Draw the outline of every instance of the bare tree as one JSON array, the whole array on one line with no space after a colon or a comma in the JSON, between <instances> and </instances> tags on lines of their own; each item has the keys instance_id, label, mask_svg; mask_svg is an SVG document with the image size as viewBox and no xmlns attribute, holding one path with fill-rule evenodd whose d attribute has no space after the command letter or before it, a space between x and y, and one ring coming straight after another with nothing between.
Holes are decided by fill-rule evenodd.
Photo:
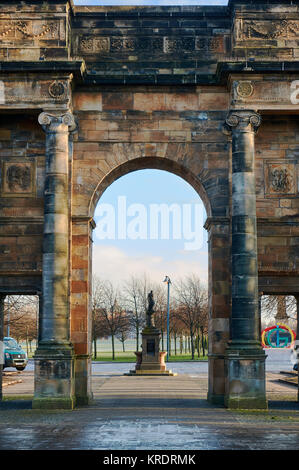
<instances>
[{"instance_id":1,"label":"bare tree","mask_svg":"<svg viewBox=\"0 0 299 470\"><path fill-rule=\"evenodd\" d=\"M140 339L140 334L145 323L145 319L147 304L146 306L147 298L148 282L146 276L142 279L132 276L129 281L125 281L122 291L123 304L126 306L128 312L130 312L128 316L131 325L135 333L136 339L136 351L139 351Z\"/></svg>"},{"instance_id":2,"label":"bare tree","mask_svg":"<svg viewBox=\"0 0 299 470\"><path fill-rule=\"evenodd\" d=\"M102 293L102 281L94 275L93 279L92 292L92 338L94 354L94 359L98 358L97 357L97 339L102 338L109 336L109 331L107 327L106 322L104 322L102 317L99 312L100 312L102 301L101 297Z\"/></svg>"},{"instance_id":3,"label":"bare tree","mask_svg":"<svg viewBox=\"0 0 299 470\"><path fill-rule=\"evenodd\" d=\"M6 334L9 326L9 334L19 342L23 340L26 341L27 354L32 351L32 341L37 339L38 331L38 316L39 302L37 296L32 296L19 295L15 296L7 296L4 305L4 324L5 326L4 331Z\"/></svg>"},{"instance_id":4,"label":"bare tree","mask_svg":"<svg viewBox=\"0 0 299 470\"><path fill-rule=\"evenodd\" d=\"M288 323L292 325L292 327L296 328L297 316L297 305L296 298L293 296L267 295L262 296L261 309L262 322L263 326L273 324L274 321L288 321Z\"/></svg>"},{"instance_id":5,"label":"bare tree","mask_svg":"<svg viewBox=\"0 0 299 470\"><path fill-rule=\"evenodd\" d=\"M37 325L38 303L38 296L16 295L12 296L6 296L4 304L4 335L7 335L8 325L10 329L10 334L13 334L16 339L25 339L23 330L28 320L28 315L31 315Z\"/></svg>"},{"instance_id":6,"label":"bare tree","mask_svg":"<svg viewBox=\"0 0 299 470\"><path fill-rule=\"evenodd\" d=\"M117 334L121 331L126 320L125 315L125 311L121 306L119 300L119 292L113 285L110 281L99 281L99 285L98 287L100 291L99 300L99 306L98 311L99 315L108 331L111 337L112 347L112 359L115 360L115 338Z\"/></svg>"},{"instance_id":7,"label":"bare tree","mask_svg":"<svg viewBox=\"0 0 299 470\"><path fill-rule=\"evenodd\" d=\"M197 276L193 275L187 277L184 281L182 280L174 286L178 307L176 311L176 316L185 326L189 333L190 338L191 352L192 359L194 359L195 351L195 336L199 327L203 333L207 327L207 294L205 289L201 285L200 280Z\"/></svg>"},{"instance_id":8,"label":"bare tree","mask_svg":"<svg viewBox=\"0 0 299 470\"><path fill-rule=\"evenodd\" d=\"M125 311L124 309L123 314L123 319L122 321L120 330L117 332L116 336L118 340L122 343L123 352L125 352L125 341L129 338L131 330L130 317L131 312Z\"/></svg>"}]
</instances>

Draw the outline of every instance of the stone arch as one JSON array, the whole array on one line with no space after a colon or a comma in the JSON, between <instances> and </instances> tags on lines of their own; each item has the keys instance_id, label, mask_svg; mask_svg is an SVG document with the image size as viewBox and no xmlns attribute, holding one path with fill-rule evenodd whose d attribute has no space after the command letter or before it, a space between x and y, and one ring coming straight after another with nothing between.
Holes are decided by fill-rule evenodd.
<instances>
[{"instance_id":1,"label":"stone arch","mask_svg":"<svg viewBox=\"0 0 299 470\"><path fill-rule=\"evenodd\" d=\"M146 157L142 158L136 158L120 164L104 176L98 184L92 195L89 205L88 212L91 217L93 216L97 203L104 192L112 183L121 177L131 172L146 169L154 169L167 171L181 177L193 187L200 197L203 202L208 217L212 216L212 207L206 190L198 177L192 173L190 169L180 163L167 158L155 157Z\"/></svg>"},{"instance_id":2,"label":"stone arch","mask_svg":"<svg viewBox=\"0 0 299 470\"><path fill-rule=\"evenodd\" d=\"M76 217L92 217L97 203L104 190L114 181L124 174L141 169L159 169L171 172L181 177L191 185L202 199L208 217L228 217L230 204L229 197L229 154L227 150L227 143L221 145L221 155L215 153L219 146L214 144L190 143L155 143L151 144L133 143L82 142L78 141L74 145L72 214Z\"/></svg>"},{"instance_id":3,"label":"stone arch","mask_svg":"<svg viewBox=\"0 0 299 470\"><path fill-rule=\"evenodd\" d=\"M230 252L230 241L228 217L229 199L228 180L225 176L227 171L225 155L221 162L222 168L209 168L209 154L200 152L201 147L196 145L172 144L156 144L154 155L148 155L145 147L132 144L114 144L110 146L101 145L101 152L86 150L88 158L82 157L82 169L79 161L74 169L74 181L80 181L81 194L75 183L75 211L73 211L72 239L71 310L71 339L75 349L76 359L76 395L78 403L84 403L90 389L90 375L85 372L90 369L91 335L91 304L90 300L92 279L92 243L93 217L96 206L102 194L112 183L125 174L142 169L156 169L168 171L181 177L193 187L203 202L208 218L205 226L209 237L209 394L209 400L223 404L225 388L224 352L226 344L229 339L230 292L229 284L230 280L229 268Z\"/></svg>"}]
</instances>

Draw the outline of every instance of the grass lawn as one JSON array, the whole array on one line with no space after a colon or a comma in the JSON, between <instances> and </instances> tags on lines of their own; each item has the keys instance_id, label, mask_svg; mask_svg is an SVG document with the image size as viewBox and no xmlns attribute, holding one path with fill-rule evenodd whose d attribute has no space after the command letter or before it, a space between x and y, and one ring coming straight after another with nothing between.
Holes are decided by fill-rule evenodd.
<instances>
[{"instance_id":1,"label":"grass lawn","mask_svg":"<svg viewBox=\"0 0 299 470\"><path fill-rule=\"evenodd\" d=\"M117 351L115 355L116 357L114 361L115 362L131 362L135 363L136 361L136 357L133 351L124 352L126 353ZM172 354L169 359L169 362L178 362L191 361L191 354L176 355ZM97 357L96 361L112 361L112 356L111 352L101 352ZM202 356L198 358L196 353L194 360L197 361L201 361L206 360L209 358L206 356ZM94 361L95 360L92 355L92 360Z\"/></svg>"}]
</instances>

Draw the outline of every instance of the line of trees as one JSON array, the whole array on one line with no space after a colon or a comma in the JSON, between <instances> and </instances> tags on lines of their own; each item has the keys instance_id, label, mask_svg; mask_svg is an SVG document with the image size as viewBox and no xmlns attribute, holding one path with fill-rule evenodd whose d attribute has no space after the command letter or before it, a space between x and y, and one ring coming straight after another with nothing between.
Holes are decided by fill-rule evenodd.
<instances>
[{"instance_id":1,"label":"line of trees","mask_svg":"<svg viewBox=\"0 0 299 470\"><path fill-rule=\"evenodd\" d=\"M136 344L135 348L137 352L141 349L140 338L146 320L147 298L149 290L154 291L155 309L154 321L161 334L161 349L166 351L167 315L167 292L166 285L150 282L144 274L143 278L133 276L120 286L115 286L110 280L103 280L97 277L93 277L92 304L92 330L93 354L95 359L98 355L97 347L99 338L111 338L112 348L112 358L115 359L115 339L119 340L122 344L123 353L125 352L126 342L129 338L135 338ZM205 287L197 276L192 275L171 284L170 321L170 355L173 348L175 355L189 352L193 360L196 355L205 355L207 351L208 313L208 295ZM38 296L15 295L6 297L4 305L4 335L7 336L7 328L9 323L9 334L19 342L26 342L27 352L32 352L32 342L37 341L38 329L38 315L39 301Z\"/></svg>"},{"instance_id":2,"label":"line of trees","mask_svg":"<svg viewBox=\"0 0 299 470\"><path fill-rule=\"evenodd\" d=\"M125 281L121 287L117 288L109 281L94 277L93 282L92 315L93 324L92 329L94 359L97 357L97 341L102 338L111 338L112 348L112 358L115 359L115 338L122 342L125 352L125 341L130 337L136 337L136 351L140 351L140 334L145 324L148 291L154 290L155 310L154 320L156 328L160 329L162 342L161 347L165 351L164 337L167 330L167 299L165 286L151 282L144 275L142 279L132 276L129 280ZM193 360L196 353L205 355L207 351L208 315L208 296L206 288L202 284L197 276L193 275L172 284L172 289L170 309L170 337L174 342L174 350L177 355L177 340L179 340L180 355L186 350L190 351ZM187 337L187 344L183 344Z\"/></svg>"},{"instance_id":3,"label":"line of trees","mask_svg":"<svg viewBox=\"0 0 299 470\"><path fill-rule=\"evenodd\" d=\"M4 336L7 336L8 328L9 325L9 336L14 338L18 342L25 341L26 343L27 354L32 351L32 345L33 341L37 341L38 327L38 317L39 301L38 296L16 295L9 295L11 296L6 296L4 304Z\"/></svg>"}]
</instances>

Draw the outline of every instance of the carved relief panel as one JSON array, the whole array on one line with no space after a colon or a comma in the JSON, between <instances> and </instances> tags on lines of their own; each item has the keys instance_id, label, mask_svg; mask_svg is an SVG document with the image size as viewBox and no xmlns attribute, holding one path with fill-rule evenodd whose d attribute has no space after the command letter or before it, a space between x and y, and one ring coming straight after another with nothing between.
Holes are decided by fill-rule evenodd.
<instances>
[{"instance_id":1,"label":"carved relief panel","mask_svg":"<svg viewBox=\"0 0 299 470\"><path fill-rule=\"evenodd\" d=\"M46 40L53 39L65 40L65 31L63 25L59 20L39 20L0 20L0 38L2 43L29 40L37 41L38 40Z\"/></svg>"},{"instance_id":2,"label":"carved relief panel","mask_svg":"<svg viewBox=\"0 0 299 470\"><path fill-rule=\"evenodd\" d=\"M295 163L275 162L266 162L265 169L265 190L266 196L270 197L281 196L295 196L297 193L297 186L296 167Z\"/></svg>"},{"instance_id":3,"label":"carved relief panel","mask_svg":"<svg viewBox=\"0 0 299 470\"><path fill-rule=\"evenodd\" d=\"M34 197L36 194L36 162L32 159L26 159L26 161L14 158L2 162L1 175L1 197Z\"/></svg>"},{"instance_id":4,"label":"carved relief panel","mask_svg":"<svg viewBox=\"0 0 299 470\"><path fill-rule=\"evenodd\" d=\"M242 19L236 19L235 28L235 41L265 40L286 39L292 40L299 38L299 20L256 20Z\"/></svg>"}]
</instances>

